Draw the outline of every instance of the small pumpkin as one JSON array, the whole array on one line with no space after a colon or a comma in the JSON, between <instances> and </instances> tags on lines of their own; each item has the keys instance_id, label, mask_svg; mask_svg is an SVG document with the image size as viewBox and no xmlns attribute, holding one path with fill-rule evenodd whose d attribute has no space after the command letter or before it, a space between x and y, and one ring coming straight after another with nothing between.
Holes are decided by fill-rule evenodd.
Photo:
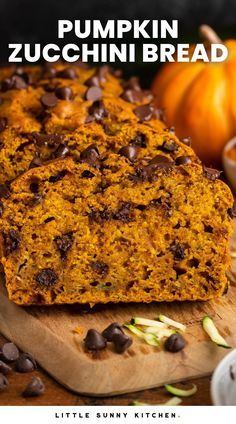
<instances>
[{"instance_id":1,"label":"small pumpkin","mask_svg":"<svg viewBox=\"0 0 236 424\"><path fill-rule=\"evenodd\" d=\"M178 63L176 62L165 64L154 80L152 88L157 98L157 105L164 109L168 126L175 126L176 133L180 138L190 136L192 140L192 145L198 155L206 165L221 166L221 162L222 150L225 144L232 136L236 135L236 40L228 40L224 42L228 50L229 54L226 61L217 63L198 61L194 63L189 62L185 63ZM200 27L200 33L205 39L206 44L222 42L214 31L209 27L204 25Z\"/></svg>"}]
</instances>

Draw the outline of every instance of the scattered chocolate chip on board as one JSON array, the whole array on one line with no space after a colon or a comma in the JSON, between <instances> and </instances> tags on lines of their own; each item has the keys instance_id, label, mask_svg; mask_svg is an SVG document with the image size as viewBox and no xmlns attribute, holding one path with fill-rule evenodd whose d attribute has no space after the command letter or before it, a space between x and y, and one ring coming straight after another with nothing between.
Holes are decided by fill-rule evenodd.
<instances>
[{"instance_id":1,"label":"scattered chocolate chip on board","mask_svg":"<svg viewBox=\"0 0 236 424\"><path fill-rule=\"evenodd\" d=\"M186 343L182 335L180 334L171 334L173 335L169 336L165 342L165 349L170 352L174 352L172 353L178 352L184 348L186 344Z\"/></svg>"},{"instance_id":2,"label":"scattered chocolate chip on board","mask_svg":"<svg viewBox=\"0 0 236 424\"><path fill-rule=\"evenodd\" d=\"M27 353L21 353L19 357L16 361L15 366L15 370L21 373L25 373L30 372L37 368L36 362L31 354Z\"/></svg>"},{"instance_id":3,"label":"scattered chocolate chip on board","mask_svg":"<svg viewBox=\"0 0 236 424\"><path fill-rule=\"evenodd\" d=\"M40 377L33 377L26 387L22 393L22 396L27 398L30 397L36 397L42 395L45 391L45 387Z\"/></svg>"},{"instance_id":4,"label":"scattered chocolate chip on board","mask_svg":"<svg viewBox=\"0 0 236 424\"><path fill-rule=\"evenodd\" d=\"M8 386L9 385L8 380L6 376L4 374L0 373L0 392L2 392L6 390L7 390Z\"/></svg>"},{"instance_id":5,"label":"scattered chocolate chip on board","mask_svg":"<svg viewBox=\"0 0 236 424\"><path fill-rule=\"evenodd\" d=\"M17 347L14 343L10 342L7 342L1 347L0 352L0 358L4 361L8 362L12 362L18 359L19 357L19 351Z\"/></svg>"}]
</instances>

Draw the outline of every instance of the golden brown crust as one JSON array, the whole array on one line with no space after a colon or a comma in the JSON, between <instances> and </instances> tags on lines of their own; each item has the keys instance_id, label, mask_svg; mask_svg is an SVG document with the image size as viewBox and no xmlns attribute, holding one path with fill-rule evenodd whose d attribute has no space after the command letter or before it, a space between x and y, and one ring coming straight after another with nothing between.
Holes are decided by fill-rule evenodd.
<instances>
[{"instance_id":1,"label":"golden brown crust","mask_svg":"<svg viewBox=\"0 0 236 424\"><path fill-rule=\"evenodd\" d=\"M33 134L60 134L61 138L60 144L66 144L68 138L72 139L74 131L89 132L96 136L97 131L103 131L110 135L116 131L120 131L123 125L127 123L137 124L143 120L134 112L140 105L149 104L152 99L150 92L142 91L136 80L126 83L118 77L107 67L96 69L85 69L78 65L67 65L58 64L50 67L0 68L0 134L1 138L0 161L0 183L13 179L32 166L32 162L36 157L38 162L53 156L57 143L40 142ZM157 117L161 114L153 107L153 113L145 116L144 125L159 130L166 127ZM88 94L88 90L100 90L101 97L96 100L96 91ZM80 139L75 139L78 149L80 148Z\"/></svg>"}]
</instances>

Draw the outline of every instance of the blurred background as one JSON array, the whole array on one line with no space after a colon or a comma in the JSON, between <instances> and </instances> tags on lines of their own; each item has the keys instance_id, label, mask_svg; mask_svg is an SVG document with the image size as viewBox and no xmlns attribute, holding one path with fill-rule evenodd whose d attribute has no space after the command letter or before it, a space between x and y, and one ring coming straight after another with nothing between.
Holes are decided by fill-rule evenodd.
<instances>
[{"instance_id":1,"label":"blurred background","mask_svg":"<svg viewBox=\"0 0 236 424\"><path fill-rule=\"evenodd\" d=\"M179 41L184 42L197 41L199 24L207 23L213 26L223 38L236 36L236 0L118 0L48 0L0 0L0 61L4 65L8 60L8 43L37 43L46 44L50 42L61 43L75 42L79 43L78 39L73 38L73 34L67 35L67 39L59 41L57 37L57 20L62 19L99 19L103 20L110 19L179 19ZM139 54L137 54L137 62L135 72L141 75L144 83L148 84L157 69L157 64L143 64L139 59ZM134 64L117 64L123 68L127 75L133 73ZM132 41L126 38L126 42Z\"/></svg>"}]
</instances>

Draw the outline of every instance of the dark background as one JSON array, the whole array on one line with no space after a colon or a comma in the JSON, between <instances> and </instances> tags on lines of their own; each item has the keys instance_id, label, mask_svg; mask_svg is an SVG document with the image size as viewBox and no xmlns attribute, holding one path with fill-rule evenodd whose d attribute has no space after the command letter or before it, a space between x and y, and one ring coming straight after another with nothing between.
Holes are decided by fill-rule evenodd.
<instances>
[{"instance_id":1,"label":"dark background","mask_svg":"<svg viewBox=\"0 0 236 424\"><path fill-rule=\"evenodd\" d=\"M6 64L8 56L8 43L40 43L44 45L50 42L61 43L57 38L57 20L62 19L99 19L103 20L110 19L179 19L180 42L198 41L198 26L203 23L207 23L213 26L223 38L236 36L236 0L230 0L108 0L0 0L0 63ZM149 78L156 69L157 64L142 64L137 57L136 72ZM120 64L126 74L130 74L134 68L134 64ZM63 44L74 42L79 44L79 40L68 34L65 40L61 40Z\"/></svg>"}]
</instances>

